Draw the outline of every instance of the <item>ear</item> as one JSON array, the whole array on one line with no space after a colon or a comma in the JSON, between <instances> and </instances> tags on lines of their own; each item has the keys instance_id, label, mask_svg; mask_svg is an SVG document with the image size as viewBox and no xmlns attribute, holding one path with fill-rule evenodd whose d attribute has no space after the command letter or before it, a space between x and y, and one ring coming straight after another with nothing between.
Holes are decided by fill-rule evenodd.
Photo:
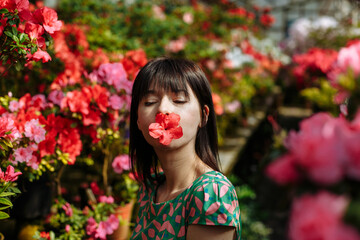
<instances>
[{"instance_id":1,"label":"ear","mask_svg":"<svg viewBox=\"0 0 360 240\"><path fill-rule=\"evenodd\" d=\"M206 105L205 104L202 112L202 118L201 125L198 127L203 127L207 124L209 113L209 107Z\"/></svg>"}]
</instances>

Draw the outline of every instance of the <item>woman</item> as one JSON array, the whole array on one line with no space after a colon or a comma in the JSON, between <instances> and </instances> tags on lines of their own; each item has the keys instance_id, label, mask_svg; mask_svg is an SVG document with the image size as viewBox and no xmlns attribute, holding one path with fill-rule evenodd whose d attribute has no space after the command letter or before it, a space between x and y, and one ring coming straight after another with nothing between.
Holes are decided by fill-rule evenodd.
<instances>
[{"instance_id":1,"label":"woman","mask_svg":"<svg viewBox=\"0 0 360 240\"><path fill-rule=\"evenodd\" d=\"M139 212L131 239L208 239L241 239L240 216L238 201L234 187L220 171L218 162L217 137L217 130L211 92L208 81L200 68L192 62L184 59L158 58L149 62L141 69L136 78L133 86L130 119L130 154L133 171L142 185L139 192Z\"/></svg>"}]
</instances>

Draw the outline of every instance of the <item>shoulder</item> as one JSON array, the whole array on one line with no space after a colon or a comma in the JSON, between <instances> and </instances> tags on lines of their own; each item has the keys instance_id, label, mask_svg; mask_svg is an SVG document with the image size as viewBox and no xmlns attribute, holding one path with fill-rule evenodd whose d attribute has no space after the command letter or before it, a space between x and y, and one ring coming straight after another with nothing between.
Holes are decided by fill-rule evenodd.
<instances>
[{"instance_id":1,"label":"shoulder","mask_svg":"<svg viewBox=\"0 0 360 240\"><path fill-rule=\"evenodd\" d=\"M234 189L234 187L227 177L220 172L216 171L212 171L205 173L198 178L194 183L192 187L192 189L199 192L204 190L206 189L211 190L211 187L215 187L213 186L219 187L224 189ZM213 190L216 191L216 190L217 189Z\"/></svg>"}]
</instances>

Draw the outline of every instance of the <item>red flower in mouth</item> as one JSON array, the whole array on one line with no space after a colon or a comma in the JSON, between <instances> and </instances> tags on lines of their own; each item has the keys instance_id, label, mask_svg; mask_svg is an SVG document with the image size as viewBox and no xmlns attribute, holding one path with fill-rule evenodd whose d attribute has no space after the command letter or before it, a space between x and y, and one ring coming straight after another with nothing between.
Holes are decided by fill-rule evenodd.
<instances>
[{"instance_id":1,"label":"red flower in mouth","mask_svg":"<svg viewBox=\"0 0 360 240\"><path fill-rule=\"evenodd\" d=\"M149 125L149 135L156 139L159 138L159 142L164 145L169 145L173 139L177 139L182 138L183 134L181 126L177 126L179 125L180 117L178 114L172 113L168 114L158 113L156 116L155 120L156 122Z\"/></svg>"}]
</instances>

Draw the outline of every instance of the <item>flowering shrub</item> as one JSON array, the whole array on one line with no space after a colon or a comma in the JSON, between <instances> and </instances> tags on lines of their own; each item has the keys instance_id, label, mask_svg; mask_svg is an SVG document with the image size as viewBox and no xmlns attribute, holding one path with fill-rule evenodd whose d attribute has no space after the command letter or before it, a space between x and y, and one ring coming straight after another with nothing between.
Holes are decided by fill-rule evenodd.
<instances>
[{"instance_id":1,"label":"flowering shrub","mask_svg":"<svg viewBox=\"0 0 360 240\"><path fill-rule=\"evenodd\" d=\"M62 22L57 19L57 14L54 10L47 7L41 7L33 11L30 11L31 8L28 0L14 1L16 0L11 0L9 1L3 1L0 4L0 20L1 24L0 29L0 40L1 46L0 57L3 67L0 71L2 77L11 75L12 68L18 71L31 61L38 61L47 62L52 59L46 50L46 46L51 42L51 35L60 30ZM7 89L4 88L6 84L3 84L2 94L4 94L6 90L12 89L14 87L9 85Z\"/></svg>"},{"instance_id":2,"label":"flowering shrub","mask_svg":"<svg viewBox=\"0 0 360 240\"><path fill-rule=\"evenodd\" d=\"M14 197L16 194L20 194L21 193L14 183L17 180L18 176L22 174L21 172L15 172L13 166L9 165L6 170L7 171L3 172L0 167L0 204L1 208L0 215L0 220L10 217L8 213L4 212L3 210L7 209L13 206L11 202L10 197Z\"/></svg>"},{"instance_id":3,"label":"flowering shrub","mask_svg":"<svg viewBox=\"0 0 360 240\"><path fill-rule=\"evenodd\" d=\"M40 240L69 239L84 239L85 236L89 239L98 239L105 240L107 235L111 235L119 226L119 219L113 214L115 205L113 202L105 201L103 197L99 203L92 203L84 208L82 210L69 203L62 199L57 200L53 207L50 215L40 229L35 233L34 238Z\"/></svg>"}]
</instances>

